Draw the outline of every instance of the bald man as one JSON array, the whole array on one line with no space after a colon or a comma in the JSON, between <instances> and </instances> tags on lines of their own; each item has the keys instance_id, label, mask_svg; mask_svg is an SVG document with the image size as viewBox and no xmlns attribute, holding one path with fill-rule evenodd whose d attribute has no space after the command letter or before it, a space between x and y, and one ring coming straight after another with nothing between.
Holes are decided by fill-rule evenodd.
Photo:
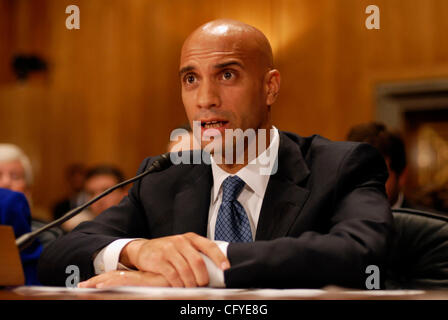
<instances>
[{"instance_id":1,"label":"bald man","mask_svg":"<svg viewBox=\"0 0 448 320\"><path fill-rule=\"evenodd\" d=\"M63 285L66 277L65 268L69 265L78 265L83 282L79 286L100 288L121 285L192 287L200 286L237 287L315 288L330 285L358 288L365 288L367 265L377 265L382 270L392 224L392 218L384 187L387 176L387 169L381 155L370 145L345 142L332 142L319 136L303 137L279 130L272 125L271 110L280 90L280 72L273 67L272 50L266 37L254 27L232 20L216 20L199 27L186 39L181 52L179 74L182 87L182 99L189 119L203 150L200 164L179 163L161 172L149 175L134 184L128 195L118 206L108 209L93 221L81 224L74 231L57 241L43 253L40 265L40 279L44 284ZM148 168L155 158L146 158L140 166L139 173ZM223 156L232 153L229 159Z\"/></svg>"}]
</instances>

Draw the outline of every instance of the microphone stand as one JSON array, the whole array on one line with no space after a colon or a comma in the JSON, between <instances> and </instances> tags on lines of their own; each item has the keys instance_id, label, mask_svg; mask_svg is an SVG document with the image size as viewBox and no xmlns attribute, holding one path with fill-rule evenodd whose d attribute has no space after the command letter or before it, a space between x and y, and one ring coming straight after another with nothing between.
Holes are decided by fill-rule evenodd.
<instances>
[{"instance_id":1,"label":"microphone stand","mask_svg":"<svg viewBox=\"0 0 448 320\"><path fill-rule=\"evenodd\" d=\"M63 216L56 220L34 231L25 234L20 237L16 240L16 244L20 252L21 251L28 247L35 239L38 235L47 230L55 226L58 226L75 216L95 202L117 189L142 178L151 172L155 172L163 170L167 168L172 165L170 158L169 153L166 153L159 156L146 171L132 178L122 182L114 186L109 188L97 196L80 206L71 210Z\"/></svg>"}]
</instances>

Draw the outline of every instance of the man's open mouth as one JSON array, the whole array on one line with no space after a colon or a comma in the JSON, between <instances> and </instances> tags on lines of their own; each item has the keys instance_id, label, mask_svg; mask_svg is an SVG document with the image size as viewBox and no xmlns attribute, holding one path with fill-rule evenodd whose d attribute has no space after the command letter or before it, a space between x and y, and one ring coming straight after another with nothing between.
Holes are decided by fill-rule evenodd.
<instances>
[{"instance_id":1,"label":"man's open mouth","mask_svg":"<svg viewBox=\"0 0 448 320\"><path fill-rule=\"evenodd\" d=\"M213 120L211 121L201 121L201 126L206 129L219 128L225 126L228 122L229 121L219 120Z\"/></svg>"}]
</instances>

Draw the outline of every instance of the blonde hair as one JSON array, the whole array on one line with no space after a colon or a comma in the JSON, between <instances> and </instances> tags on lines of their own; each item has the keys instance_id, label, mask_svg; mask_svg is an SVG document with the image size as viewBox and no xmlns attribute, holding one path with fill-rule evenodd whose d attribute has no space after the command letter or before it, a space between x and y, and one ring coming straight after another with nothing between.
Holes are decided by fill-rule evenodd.
<instances>
[{"instance_id":1,"label":"blonde hair","mask_svg":"<svg viewBox=\"0 0 448 320\"><path fill-rule=\"evenodd\" d=\"M33 181L32 168L30 160L22 150L14 144L0 143L0 162L7 162L14 161L18 160L22 165L24 169L25 175L25 181L27 186L31 186Z\"/></svg>"}]
</instances>

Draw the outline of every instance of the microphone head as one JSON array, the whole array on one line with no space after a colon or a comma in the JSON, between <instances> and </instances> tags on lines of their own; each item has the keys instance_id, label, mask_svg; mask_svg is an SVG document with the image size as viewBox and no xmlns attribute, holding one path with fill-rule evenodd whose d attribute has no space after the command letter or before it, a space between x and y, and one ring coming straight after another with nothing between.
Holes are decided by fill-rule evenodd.
<instances>
[{"instance_id":1,"label":"microphone head","mask_svg":"<svg viewBox=\"0 0 448 320\"><path fill-rule=\"evenodd\" d=\"M159 171L164 170L168 168L173 164L170 158L170 152L167 152L167 153L159 155L153 163L153 165L156 169L156 171Z\"/></svg>"}]
</instances>

